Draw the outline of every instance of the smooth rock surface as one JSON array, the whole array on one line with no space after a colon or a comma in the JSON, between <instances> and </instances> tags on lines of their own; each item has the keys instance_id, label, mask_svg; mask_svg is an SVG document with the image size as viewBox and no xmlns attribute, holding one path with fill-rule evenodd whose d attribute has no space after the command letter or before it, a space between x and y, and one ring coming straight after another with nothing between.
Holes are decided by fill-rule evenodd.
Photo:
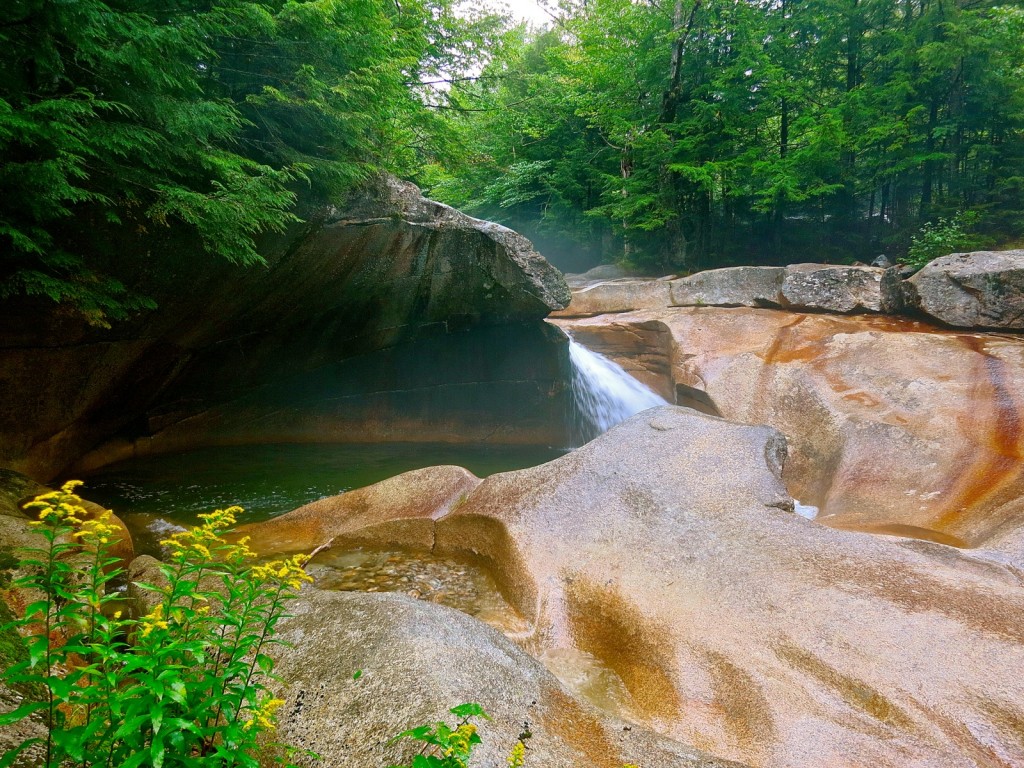
<instances>
[{"instance_id":1,"label":"smooth rock surface","mask_svg":"<svg viewBox=\"0 0 1024 768\"><path fill-rule=\"evenodd\" d=\"M1024 524L1024 338L943 331L922 323L867 316L836 316L753 309L680 309L565 322L580 343L608 354L661 392L677 390L679 403L690 390L702 391L721 415L740 422L771 425L787 435L790 450L785 476L788 488L803 503L821 508L820 523L932 539L952 544L979 546Z\"/></svg>"},{"instance_id":2,"label":"smooth rock surface","mask_svg":"<svg viewBox=\"0 0 1024 768\"><path fill-rule=\"evenodd\" d=\"M470 551L492 564L519 610L535 622L534 643L541 648L576 647L592 654L619 673L644 721L665 735L709 753L767 768L819 768L869 766L880 768L971 767L1024 764L1024 680L1019 673L1024 663L1024 593L1020 572L939 544L830 529L796 516L779 476L786 443L768 427L740 425L669 406L641 413L580 449L543 466L488 477L461 506L437 523L437 551Z\"/></svg>"},{"instance_id":3,"label":"smooth rock surface","mask_svg":"<svg viewBox=\"0 0 1024 768\"><path fill-rule=\"evenodd\" d=\"M582 273L565 274L566 281L570 288L576 288L595 283L595 282L627 278L629 274L626 269L616 264L600 264Z\"/></svg>"},{"instance_id":4,"label":"smooth rock surface","mask_svg":"<svg viewBox=\"0 0 1024 768\"><path fill-rule=\"evenodd\" d=\"M907 305L947 325L956 327L1024 330L1024 249L998 252L981 251L969 253L956 253L936 259L917 272L906 284L905 299Z\"/></svg>"},{"instance_id":5,"label":"smooth rock surface","mask_svg":"<svg viewBox=\"0 0 1024 768\"><path fill-rule=\"evenodd\" d=\"M575 699L539 664L495 630L456 611L399 595L326 592L308 587L288 608L293 617L282 621L278 637L291 645L276 650L279 661L275 671L287 684L275 739L318 752L320 761L298 756L297 765L361 768L407 763L423 745L406 740L388 745L389 738L409 728L442 720L453 721L447 710L465 702L479 702L494 720L478 722L482 742L473 753L473 768L507 768L506 759L526 723L532 735L527 741L526 765L541 768L619 768L627 762L650 768L741 768L658 737L642 727L616 720Z\"/></svg>"},{"instance_id":6,"label":"smooth rock surface","mask_svg":"<svg viewBox=\"0 0 1024 768\"><path fill-rule=\"evenodd\" d=\"M838 266L819 264L796 264L787 267L781 288L782 305L794 309L804 309L845 314L858 311L881 312L883 301L881 291L881 283L884 270L873 267Z\"/></svg>"},{"instance_id":7,"label":"smooth rock surface","mask_svg":"<svg viewBox=\"0 0 1024 768\"><path fill-rule=\"evenodd\" d=\"M742 306L755 307L778 306L783 303L782 286L787 270L783 267L762 267L744 266L702 271L689 276L671 281L671 305L676 306Z\"/></svg>"},{"instance_id":8,"label":"smooth rock surface","mask_svg":"<svg viewBox=\"0 0 1024 768\"><path fill-rule=\"evenodd\" d=\"M576 317L668 307L671 303L670 281L630 279L621 281L601 282L573 291L571 303L565 308L552 313L551 317Z\"/></svg>"},{"instance_id":9,"label":"smooth rock surface","mask_svg":"<svg viewBox=\"0 0 1024 768\"><path fill-rule=\"evenodd\" d=\"M239 526L236 535L249 537L252 548L262 554L302 552L309 553L342 537L348 545L368 544L385 547L392 544L430 549L433 545L433 522L463 501L482 481L464 468L453 466L434 466L404 473L373 485L318 500L268 521Z\"/></svg>"}]
</instances>

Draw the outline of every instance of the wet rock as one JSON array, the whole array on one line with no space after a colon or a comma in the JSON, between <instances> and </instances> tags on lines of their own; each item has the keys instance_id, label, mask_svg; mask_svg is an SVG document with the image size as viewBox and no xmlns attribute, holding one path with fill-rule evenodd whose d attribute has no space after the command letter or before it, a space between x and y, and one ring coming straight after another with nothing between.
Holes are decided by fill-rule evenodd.
<instances>
[{"instance_id":1,"label":"wet rock","mask_svg":"<svg viewBox=\"0 0 1024 768\"><path fill-rule=\"evenodd\" d=\"M250 537L250 547L262 554L310 552L341 537L347 545L366 544L383 547L393 544L429 549L433 544L433 521L461 503L481 481L465 469L454 466L434 466L401 474L373 485L315 501L289 513L264 522L238 526L237 535Z\"/></svg>"},{"instance_id":2,"label":"wet rock","mask_svg":"<svg viewBox=\"0 0 1024 768\"><path fill-rule=\"evenodd\" d=\"M704 271L671 282L672 306L779 306L782 302L782 285L787 270L782 267L734 267Z\"/></svg>"},{"instance_id":3,"label":"wet rock","mask_svg":"<svg viewBox=\"0 0 1024 768\"><path fill-rule=\"evenodd\" d=\"M1019 620L1024 604L1019 575L1001 565L936 543L834 530L796 516L780 478L786 443L774 429L736 424L668 406L639 414L575 452L542 466L489 477L464 504L437 523L438 550L470 550L493 563L518 608L537 623L533 642L543 648L575 647L598 658L621 677L641 718L668 737L752 765L809 768L852 765L903 768L989 766L994 753L1008 766L1024 763L1019 727L1024 717L1024 633Z\"/></svg>"},{"instance_id":4,"label":"wet rock","mask_svg":"<svg viewBox=\"0 0 1024 768\"><path fill-rule=\"evenodd\" d=\"M883 317L806 314L755 309L682 309L562 322L580 342L632 368L668 349L669 362L647 369L659 391L700 391L722 416L737 421L772 425L787 436L790 450L785 475L788 488L801 502L821 508L820 523L857 529L933 538L950 544L985 546L992 537L1024 525L1024 429L1024 339L943 331L922 323Z\"/></svg>"},{"instance_id":5,"label":"wet rock","mask_svg":"<svg viewBox=\"0 0 1024 768\"><path fill-rule=\"evenodd\" d=\"M837 266L818 264L798 264L787 267L781 290L781 304L789 308L841 313L882 311L881 281L883 270L872 267Z\"/></svg>"},{"instance_id":6,"label":"wet rock","mask_svg":"<svg viewBox=\"0 0 1024 768\"><path fill-rule=\"evenodd\" d=\"M985 251L951 254L930 262L908 281L906 303L910 308L924 313L949 326L972 328L997 328L1024 331L1024 249L998 252Z\"/></svg>"},{"instance_id":7,"label":"wet rock","mask_svg":"<svg viewBox=\"0 0 1024 768\"><path fill-rule=\"evenodd\" d=\"M447 710L465 702L479 702L494 720L479 723L482 743L474 753L474 768L502 768L527 720L530 732L526 764L554 768L620 768L626 762L653 768L726 768L731 765L605 715L573 698L545 669L497 631L454 610L417 601L404 596L327 592L308 588L288 607L292 617L281 622L278 637L289 645L279 647L277 673L286 683L275 740L319 752L321 761L299 756L295 761L301 766L329 765L338 768L362 768L408 762L422 747L407 740L389 745L391 737L411 727L451 718Z\"/></svg>"}]
</instances>

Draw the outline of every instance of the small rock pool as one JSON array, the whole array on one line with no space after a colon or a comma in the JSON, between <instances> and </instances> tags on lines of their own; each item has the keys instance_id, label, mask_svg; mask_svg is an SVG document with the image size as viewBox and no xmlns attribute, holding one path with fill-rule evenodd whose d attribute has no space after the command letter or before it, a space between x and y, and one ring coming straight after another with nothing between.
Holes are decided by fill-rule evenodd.
<instances>
[{"instance_id":1,"label":"small rock pool","mask_svg":"<svg viewBox=\"0 0 1024 768\"><path fill-rule=\"evenodd\" d=\"M183 453L143 457L109 465L80 479L84 479L83 495L113 510L129 527L150 526L161 520L184 525L196 523L198 514L236 504L247 510L240 522L254 522L269 519L315 500L374 483L413 469L445 464L461 465L480 477L542 464L564 454L567 450L538 446L472 445L416 443L393 443L385 444L283 444L211 447Z\"/></svg>"}]
</instances>

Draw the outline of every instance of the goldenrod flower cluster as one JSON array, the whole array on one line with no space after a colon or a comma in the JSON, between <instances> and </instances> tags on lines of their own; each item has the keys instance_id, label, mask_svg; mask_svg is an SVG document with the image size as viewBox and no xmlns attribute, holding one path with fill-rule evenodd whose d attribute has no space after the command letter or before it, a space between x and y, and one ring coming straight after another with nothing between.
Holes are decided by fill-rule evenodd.
<instances>
[{"instance_id":1,"label":"goldenrod flower cluster","mask_svg":"<svg viewBox=\"0 0 1024 768\"><path fill-rule=\"evenodd\" d=\"M163 604L158 604L151 612L139 620L140 636L145 638L157 629L168 629L168 623L164 615L164 608Z\"/></svg>"},{"instance_id":2,"label":"goldenrod flower cluster","mask_svg":"<svg viewBox=\"0 0 1024 768\"><path fill-rule=\"evenodd\" d=\"M174 559L180 561L198 557L207 561L213 559L213 552L227 546L226 542L219 534L235 524L237 515L243 511L241 507L234 506L198 516L204 521L202 525L177 533L166 539L162 540L160 544L169 548ZM243 544L244 553L249 553L248 548Z\"/></svg>"},{"instance_id":3,"label":"goldenrod flower cluster","mask_svg":"<svg viewBox=\"0 0 1024 768\"><path fill-rule=\"evenodd\" d=\"M464 723L449 735L449 748L444 752L445 756L462 755L469 753L470 749L470 739L476 733L477 729L475 725L468 723Z\"/></svg>"},{"instance_id":4,"label":"goldenrod flower cluster","mask_svg":"<svg viewBox=\"0 0 1024 768\"><path fill-rule=\"evenodd\" d=\"M71 535L86 543L92 543L105 544L109 543L112 536L119 533L120 529L109 522L113 516L106 510L100 517L83 521L79 530Z\"/></svg>"},{"instance_id":5,"label":"goldenrod flower cluster","mask_svg":"<svg viewBox=\"0 0 1024 768\"><path fill-rule=\"evenodd\" d=\"M287 559L272 561L254 566L251 571L251 577L258 581L282 584L296 590L300 589L303 582L312 582L313 578L306 573L303 567L309 559L308 555L300 554Z\"/></svg>"},{"instance_id":6,"label":"goldenrod flower cluster","mask_svg":"<svg viewBox=\"0 0 1024 768\"><path fill-rule=\"evenodd\" d=\"M113 518L109 510L95 518L91 518L82 504L82 499L73 491L83 483L77 480L67 481L59 490L36 496L34 500L24 505L25 510L37 510L38 520L30 522L30 526L57 525L73 526L79 528L70 535L84 544L107 544L120 530L118 526L110 522Z\"/></svg>"},{"instance_id":7,"label":"goldenrod flower cluster","mask_svg":"<svg viewBox=\"0 0 1024 768\"><path fill-rule=\"evenodd\" d=\"M507 760L508 764L510 768L523 768L525 761L525 745L522 741L518 741L512 750Z\"/></svg>"},{"instance_id":8,"label":"goldenrod flower cluster","mask_svg":"<svg viewBox=\"0 0 1024 768\"><path fill-rule=\"evenodd\" d=\"M252 711L252 717L246 721L242 728L247 731L258 725L261 729L272 730L277 726L273 716L275 711L285 703L283 699L267 698L262 701L257 708Z\"/></svg>"},{"instance_id":9,"label":"goldenrod flower cluster","mask_svg":"<svg viewBox=\"0 0 1024 768\"><path fill-rule=\"evenodd\" d=\"M65 483L60 490L36 496L33 500L22 507L27 510L31 509L38 510L38 520L31 523L35 527L48 522L56 524L63 523L73 525L81 525L88 515L82 504L82 499L74 493L75 488L82 485L82 481L72 480Z\"/></svg>"}]
</instances>

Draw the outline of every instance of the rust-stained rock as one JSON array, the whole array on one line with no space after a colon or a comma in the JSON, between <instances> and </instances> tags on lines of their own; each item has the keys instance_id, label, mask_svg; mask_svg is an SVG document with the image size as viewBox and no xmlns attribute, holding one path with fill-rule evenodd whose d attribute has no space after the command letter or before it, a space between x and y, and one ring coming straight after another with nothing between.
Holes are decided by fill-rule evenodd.
<instances>
[{"instance_id":1,"label":"rust-stained rock","mask_svg":"<svg viewBox=\"0 0 1024 768\"><path fill-rule=\"evenodd\" d=\"M372 485L315 501L286 514L267 521L240 526L236 535L250 537L250 547L262 554L304 552L308 553L343 536L349 544L368 544L386 547L393 544L429 549L433 544L433 521L463 501L481 480L467 470L454 466L435 466L404 473Z\"/></svg>"},{"instance_id":2,"label":"rust-stained rock","mask_svg":"<svg viewBox=\"0 0 1024 768\"><path fill-rule=\"evenodd\" d=\"M289 644L276 652L280 659L275 672L285 682L283 707L278 711L279 727L273 739L318 752L320 761L299 754L293 758L298 765L362 768L408 763L423 745L409 740L390 743L391 737L409 728L442 720L453 721L447 710L465 702L479 702L493 719L477 721L482 742L473 752L473 768L507 768L507 757L525 725L530 732L525 765L545 768L619 768L628 762L648 768L743 768L658 736L639 725L620 721L574 699L546 669L495 630L456 611L399 595L327 592L308 587L288 608L293 616L281 622L278 638Z\"/></svg>"},{"instance_id":3,"label":"rust-stained rock","mask_svg":"<svg viewBox=\"0 0 1024 768\"><path fill-rule=\"evenodd\" d=\"M922 323L869 316L846 317L753 309L677 309L568 322L576 339L599 352L608 352L628 369L645 368L644 380L661 391L700 392L726 418L747 423L772 425L788 436L790 456L786 471L787 486L801 502L821 508L820 521L828 525L927 538L951 544L977 546L1024 523L1024 338L943 331ZM672 362L651 365L652 355L672 349Z\"/></svg>"},{"instance_id":4,"label":"rust-stained rock","mask_svg":"<svg viewBox=\"0 0 1024 768\"><path fill-rule=\"evenodd\" d=\"M1024 623L1024 594L1020 573L991 560L935 543L832 529L794 515L780 477L784 441L774 429L736 424L668 406L638 414L588 445L543 466L491 476L437 526L437 551L469 551L491 563L518 609L535 622L534 648L581 648L610 666L623 680L642 719L659 732L712 754L767 768L987 766L1024 764L1020 725L1024 718Z\"/></svg>"},{"instance_id":5,"label":"rust-stained rock","mask_svg":"<svg viewBox=\"0 0 1024 768\"><path fill-rule=\"evenodd\" d=\"M952 254L933 260L904 283L904 299L909 308L924 313L949 326L1024 330L1024 249L996 252L985 251Z\"/></svg>"}]
</instances>

